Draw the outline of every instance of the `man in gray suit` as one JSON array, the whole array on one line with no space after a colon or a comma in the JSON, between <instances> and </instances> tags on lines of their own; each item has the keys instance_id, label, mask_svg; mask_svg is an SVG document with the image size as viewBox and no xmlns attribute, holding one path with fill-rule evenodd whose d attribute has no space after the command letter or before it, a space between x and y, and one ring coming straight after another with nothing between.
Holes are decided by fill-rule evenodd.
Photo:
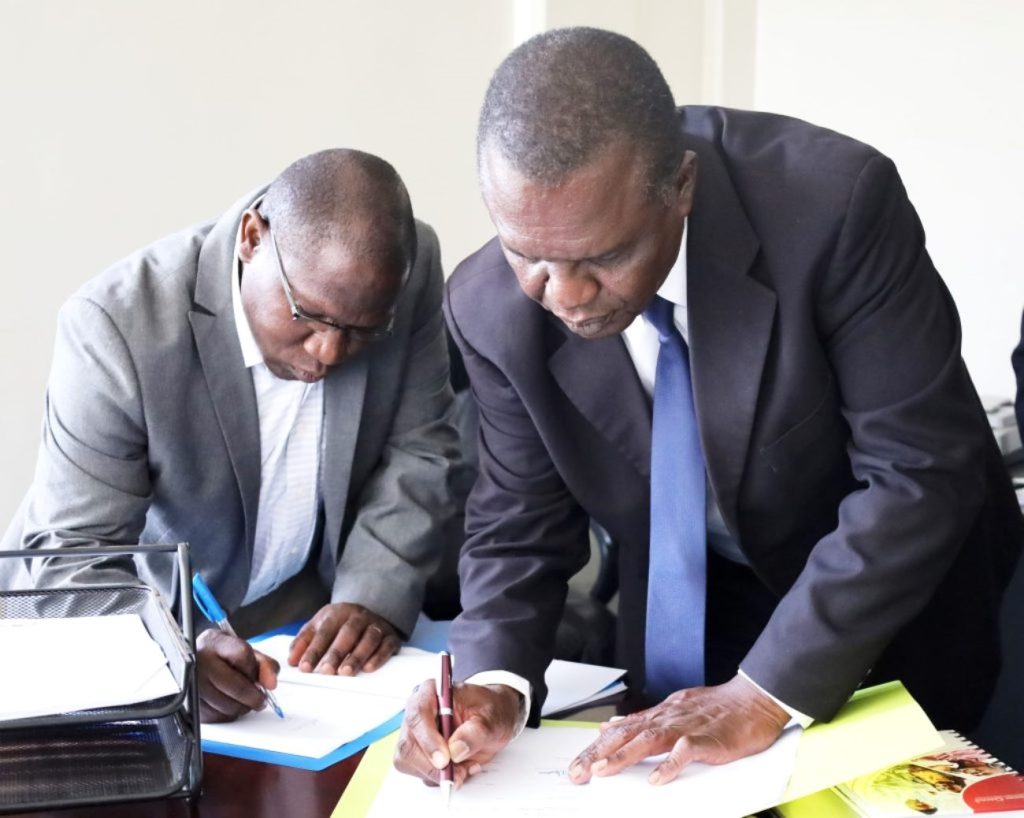
<instances>
[{"instance_id":1,"label":"man in gray suit","mask_svg":"<svg viewBox=\"0 0 1024 818\"><path fill-rule=\"evenodd\" d=\"M289 661L305 671L346 674L378 669L413 628L427 577L438 559L441 527L451 511L447 482L456 449L440 302L442 280L436 236L428 226L414 222L407 192L395 170L380 158L354 151L330 150L299 159L266 188L243 198L217 221L184 230L133 254L84 286L60 311L54 361L47 392L42 444L34 483L4 539L5 550L188 541L193 562L240 630L253 631L312 614L292 645ZM276 664L239 640L208 627L197 638L203 720L227 720L264 705L255 681L274 687ZM170 565L113 556L98 560L67 558L29 561L39 586L134 581L140 576L174 601L175 589Z\"/></svg>"}]
</instances>

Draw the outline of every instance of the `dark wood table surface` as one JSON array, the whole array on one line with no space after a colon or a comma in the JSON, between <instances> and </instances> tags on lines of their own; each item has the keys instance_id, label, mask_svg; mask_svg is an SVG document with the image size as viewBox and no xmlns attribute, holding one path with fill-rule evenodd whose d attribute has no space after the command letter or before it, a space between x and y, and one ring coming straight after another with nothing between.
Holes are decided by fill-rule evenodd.
<instances>
[{"instance_id":1,"label":"dark wood table surface","mask_svg":"<svg viewBox=\"0 0 1024 818\"><path fill-rule=\"evenodd\" d=\"M211 754L204 754L203 791L192 803L180 798L13 814L5 818L329 818L354 773L364 753L359 753L321 772L312 772ZM770 818L770 810L760 814L764 818Z\"/></svg>"},{"instance_id":2,"label":"dark wood table surface","mask_svg":"<svg viewBox=\"0 0 1024 818\"><path fill-rule=\"evenodd\" d=\"M204 753L202 794L192 802L179 798L11 814L4 814L4 818L137 818L329 818L363 756L363 751L321 772L313 772L275 765ZM615 713L631 712L635 707L627 695L615 694L602 702L589 704L565 713L559 717L588 721L600 721Z\"/></svg>"},{"instance_id":3,"label":"dark wood table surface","mask_svg":"<svg viewBox=\"0 0 1024 818\"><path fill-rule=\"evenodd\" d=\"M361 752L321 772L312 772L205 753L202 795L191 804L183 799L170 799L113 805L105 805L16 814L26 818L329 818L364 753Z\"/></svg>"}]
</instances>

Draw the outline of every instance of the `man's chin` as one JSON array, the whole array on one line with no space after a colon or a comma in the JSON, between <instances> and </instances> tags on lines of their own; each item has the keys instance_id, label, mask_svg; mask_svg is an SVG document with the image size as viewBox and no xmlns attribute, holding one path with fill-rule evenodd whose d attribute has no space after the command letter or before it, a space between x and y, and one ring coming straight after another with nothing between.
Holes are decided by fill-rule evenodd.
<instances>
[{"instance_id":1,"label":"man's chin","mask_svg":"<svg viewBox=\"0 0 1024 818\"><path fill-rule=\"evenodd\" d=\"M298 381L312 384L323 377L295 367L265 361L267 367L273 376L279 379L289 381Z\"/></svg>"},{"instance_id":2,"label":"man's chin","mask_svg":"<svg viewBox=\"0 0 1024 818\"><path fill-rule=\"evenodd\" d=\"M292 379L305 383L312 384L320 381L326 376L326 372L311 372L299 369L294 369Z\"/></svg>"},{"instance_id":3,"label":"man's chin","mask_svg":"<svg viewBox=\"0 0 1024 818\"><path fill-rule=\"evenodd\" d=\"M580 322L571 322L560 319L565 326L575 335L586 340L596 340L619 334L631 322L620 314L616 313Z\"/></svg>"},{"instance_id":4,"label":"man's chin","mask_svg":"<svg viewBox=\"0 0 1024 818\"><path fill-rule=\"evenodd\" d=\"M279 364L272 363L265 360L264 362L267 368L271 373L275 377L282 380L297 380L296 376L290 369Z\"/></svg>"}]
</instances>

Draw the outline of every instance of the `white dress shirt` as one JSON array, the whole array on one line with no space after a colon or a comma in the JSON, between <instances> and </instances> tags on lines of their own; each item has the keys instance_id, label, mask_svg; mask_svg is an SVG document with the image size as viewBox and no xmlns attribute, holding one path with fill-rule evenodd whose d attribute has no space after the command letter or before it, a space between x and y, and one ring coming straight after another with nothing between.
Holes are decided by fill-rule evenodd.
<instances>
[{"instance_id":1,"label":"white dress shirt","mask_svg":"<svg viewBox=\"0 0 1024 818\"><path fill-rule=\"evenodd\" d=\"M257 345L242 304L240 290L241 261L232 279L232 300L236 329L245 365L250 371L256 395L260 434L260 487L252 562L248 589L242 604L247 605L268 594L303 568L311 551L319 503L319 471L323 409L323 381L311 384L277 378L269 370Z\"/></svg>"}]
</instances>

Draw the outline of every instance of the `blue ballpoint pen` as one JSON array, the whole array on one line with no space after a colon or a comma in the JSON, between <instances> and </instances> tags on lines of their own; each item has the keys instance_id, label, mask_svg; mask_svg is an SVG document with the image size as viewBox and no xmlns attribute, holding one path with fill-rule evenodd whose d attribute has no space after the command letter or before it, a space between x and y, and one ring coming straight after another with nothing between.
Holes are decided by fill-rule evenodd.
<instances>
[{"instance_id":1,"label":"blue ballpoint pen","mask_svg":"<svg viewBox=\"0 0 1024 818\"><path fill-rule=\"evenodd\" d=\"M193 599L205 617L217 625L220 630L233 636L237 636L225 613L200 575L197 573L193 575L192 584ZM284 718L284 714L273 694L257 681L256 686L263 695L268 704L279 718Z\"/></svg>"}]
</instances>

